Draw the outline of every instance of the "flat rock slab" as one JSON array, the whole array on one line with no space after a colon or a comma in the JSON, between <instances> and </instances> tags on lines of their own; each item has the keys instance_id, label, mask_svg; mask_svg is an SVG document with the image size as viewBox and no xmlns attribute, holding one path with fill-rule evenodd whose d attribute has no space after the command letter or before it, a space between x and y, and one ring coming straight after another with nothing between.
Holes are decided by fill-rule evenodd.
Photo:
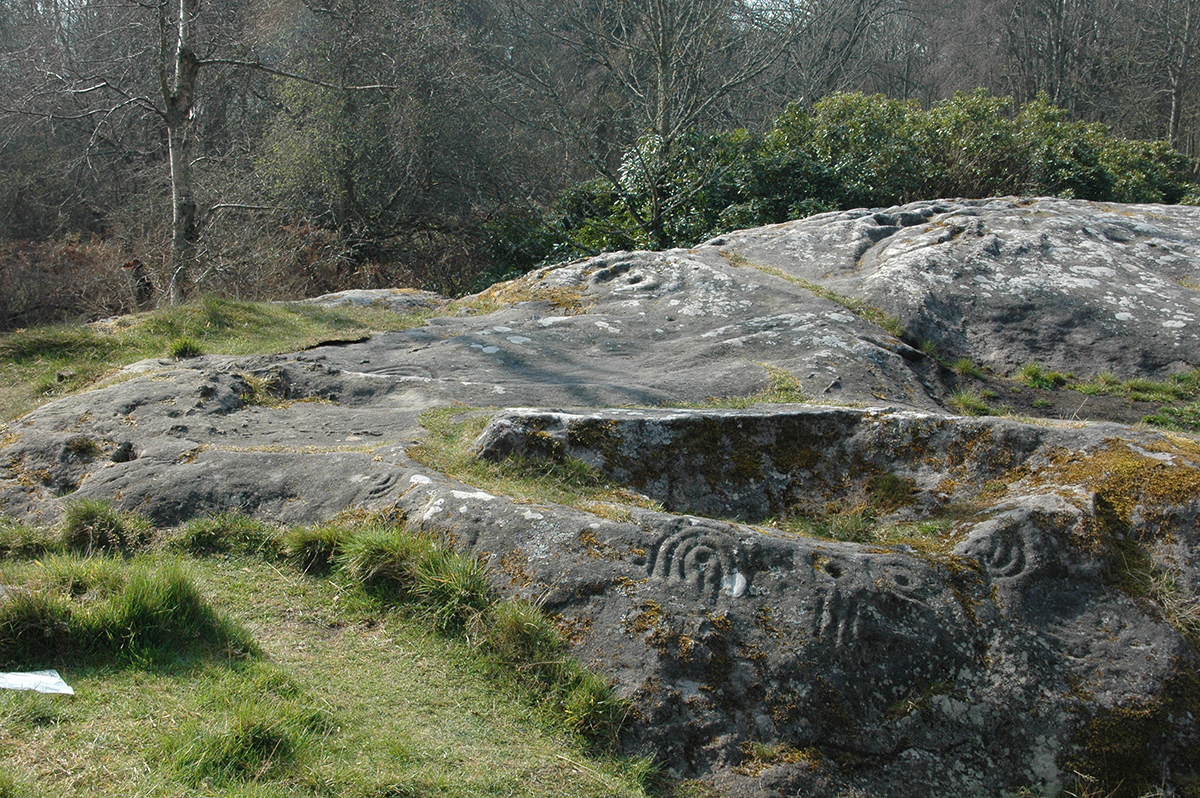
<instances>
[{"instance_id":1,"label":"flat rock slab","mask_svg":"<svg viewBox=\"0 0 1200 798\"><path fill-rule=\"evenodd\" d=\"M489 563L496 590L546 602L583 659L612 676L637 709L625 747L659 757L675 776L703 779L725 795L931 794L1012 794L1024 786L1052 794L1078 771L1131 789L1200 779L1200 695L1194 642L1181 634L1200 594L1200 447L1195 438L1102 423L960 418L945 413L954 376L918 345L1004 371L1034 360L1058 370L1152 377L1200 365L1196 326L1200 209L1012 199L918 204L882 211L850 211L729 235L691 250L608 254L536 272L452 305L420 328L280 356L143 361L111 377L106 387L55 401L0 428L0 513L52 524L72 498L104 498L169 525L225 509L290 523L316 523L348 507L400 508L411 524L438 531ZM406 449L425 438L421 414L454 404L494 417L475 447L482 458L578 459L646 501L581 509L520 503L453 481L411 460ZM830 520L865 509L904 532L861 544L788 534L766 522L800 516ZM799 394L824 403L713 408ZM437 297L388 292L404 311L437 305ZM319 301L375 303L378 294L352 292Z\"/></svg>"}]
</instances>

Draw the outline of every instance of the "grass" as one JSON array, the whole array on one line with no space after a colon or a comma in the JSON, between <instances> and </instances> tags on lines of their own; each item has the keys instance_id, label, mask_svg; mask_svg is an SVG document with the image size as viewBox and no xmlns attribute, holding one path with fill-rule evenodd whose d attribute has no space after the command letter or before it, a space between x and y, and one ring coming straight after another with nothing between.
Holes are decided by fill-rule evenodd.
<instances>
[{"instance_id":1,"label":"grass","mask_svg":"<svg viewBox=\"0 0 1200 798\"><path fill-rule=\"evenodd\" d=\"M748 396L740 397L711 398L698 406L702 408L719 408L744 409L760 403L772 403L781 404L810 402L811 398L803 392L798 378L789 371L766 363L757 363L766 371L768 378L768 386L760 392Z\"/></svg>"},{"instance_id":2,"label":"grass","mask_svg":"<svg viewBox=\"0 0 1200 798\"><path fill-rule=\"evenodd\" d=\"M0 335L0 420L12 420L50 399L95 386L108 372L139 360L152 357L189 358L202 353L240 355L295 351L326 341L362 338L372 330L408 329L431 318L433 311L404 315L376 308L339 307L323 308L308 305L247 302L203 297L190 304L124 317L110 325L65 325L34 328Z\"/></svg>"},{"instance_id":3,"label":"grass","mask_svg":"<svg viewBox=\"0 0 1200 798\"><path fill-rule=\"evenodd\" d=\"M880 508L870 502L833 507L820 517L787 517L766 519L761 525L792 535L864 544L887 545L905 544L926 552L947 553L958 540L954 535L955 521L952 517L938 517L917 521L897 522L880 517Z\"/></svg>"},{"instance_id":4,"label":"grass","mask_svg":"<svg viewBox=\"0 0 1200 798\"><path fill-rule=\"evenodd\" d=\"M1200 368L1158 380L1146 378L1120 379L1108 371L1087 382L1081 382L1071 386L1074 390L1087 395L1100 395L1125 397L1131 401L1150 402L1163 404L1156 411L1143 417L1143 422L1171 430L1192 433L1200 433Z\"/></svg>"},{"instance_id":5,"label":"grass","mask_svg":"<svg viewBox=\"0 0 1200 798\"><path fill-rule=\"evenodd\" d=\"M951 407L963 415L970 416L985 416L994 414L992 410L980 393L974 390L957 389L951 395L947 403Z\"/></svg>"},{"instance_id":6,"label":"grass","mask_svg":"<svg viewBox=\"0 0 1200 798\"><path fill-rule=\"evenodd\" d=\"M1135 401L1166 403L1200 398L1200 369L1173 375L1165 379L1135 378L1123 380L1109 372L1105 372L1086 382L1079 382L1072 386L1074 390L1087 395L1103 395L1120 396Z\"/></svg>"},{"instance_id":7,"label":"grass","mask_svg":"<svg viewBox=\"0 0 1200 798\"><path fill-rule=\"evenodd\" d=\"M118 511L108 502L102 500L86 499L67 503L61 524L62 541L66 548L89 555L94 552L111 551L127 552L144 544L149 538L152 531L150 523L142 516L132 513Z\"/></svg>"},{"instance_id":8,"label":"grass","mask_svg":"<svg viewBox=\"0 0 1200 798\"><path fill-rule=\"evenodd\" d=\"M1181 406L1165 406L1159 409L1156 413L1148 415L1143 420L1147 423L1175 431L1196 433L1200 433L1200 402L1192 402Z\"/></svg>"},{"instance_id":9,"label":"grass","mask_svg":"<svg viewBox=\"0 0 1200 798\"><path fill-rule=\"evenodd\" d=\"M1047 370L1036 361L1023 365L1018 374L1019 381L1031 388L1047 390L1055 390L1066 386L1074 378L1074 374L1066 374L1057 371Z\"/></svg>"},{"instance_id":10,"label":"grass","mask_svg":"<svg viewBox=\"0 0 1200 798\"><path fill-rule=\"evenodd\" d=\"M128 563L115 559L67 557L60 555L5 572L5 583L17 588L0 603L0 667L18 670L37 670L60 662L151 663L174 658L181 650L242 655L255 652L255 645L244 629L217 614L199 593L185 568L170 560L153 564L141 559Z\"/></svg>"},{"instance_id":11,"label":"grass","mask_svg":"<svg viewBox=\"0 0 1200 798\"><path fill-rule=\"evenodd\" d=\"M950 365L951 370L961 376L982 379L985 377L985 372L969 358L964 357L956 360Z\"/></svg>"},{"instance_id":12,"label":"grass","mask_svg":"<svg viewBox=\"0 0 1200 798\"><path fill-rule=\"evenodd\" d=\"M73 635L75 617L107 617L110 629L133 628L137 617L168 619L170 644L157 656L103 656L88 648L60 651L49 661L77 691L74 698L5 692L0 695L0 755L5 763L0 789L16 795L64 794L94 796L421 796L449 798L484 796L643 796L654 771L646 760L622 760L602 752L628 711L628 703L615 698L610 683L575 662L554 625L534 604L492 600L466 568L466 590L456 581L466 559L419 535L403 568L392 563L402 528L392 527L389 543L358 550L354 571L333 567L318 577L299 568L303 546L237 554L255 535L228 515L207 526L163 535L159 544L130 558L61 556L0 559L0 583L27 586L17 593L53 597ZM142 573L182 573L205 608L249 637L255 651L233 657L221 645L187 646L190 614L119 612L114 597L128 592ZM297 541L333 541L335 563L351 561L350 541L385 528L386 520L374 518L329 525L297 535ZM463 606L462 595L485 596L461 630L432 628L433 606ZM401 574L411 579L405 601L364 587L362 577ZM436 595L422 593L421 577L428 577ZM170 553L194 545L198 557Z\"/></svg>"}]
</instances>

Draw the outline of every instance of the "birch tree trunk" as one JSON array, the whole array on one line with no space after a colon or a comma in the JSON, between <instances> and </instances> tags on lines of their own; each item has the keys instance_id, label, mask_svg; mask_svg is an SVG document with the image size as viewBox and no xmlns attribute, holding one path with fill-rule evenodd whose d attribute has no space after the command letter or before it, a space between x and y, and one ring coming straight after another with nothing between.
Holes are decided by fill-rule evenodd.
<instances>
[{"instance_id":1,"label":"birch tree trunk","mask_svg":"<svg viewBox=\"0 0 1200 798\"><path fill-rule=\"evenodd\" d=\"M167 126L173 211L171 261L171 275L168 294L170 303L175 306L186 298L196 253L197 231L197 208L192 189L189 129L192 109L195 101L200 62L195 52L196 32L199 0L178 0L177 19L172 21L166 0L160 8L161 47L160 54L160 77L165 109L164 119Z\"/></svg>"}]
</instances>

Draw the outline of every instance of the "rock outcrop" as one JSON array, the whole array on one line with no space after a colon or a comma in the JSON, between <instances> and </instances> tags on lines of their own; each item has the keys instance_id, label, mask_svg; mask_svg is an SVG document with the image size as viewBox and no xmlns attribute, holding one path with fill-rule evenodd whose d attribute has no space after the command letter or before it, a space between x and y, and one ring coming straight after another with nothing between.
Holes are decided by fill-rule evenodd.
<instances>
[{"instance_id":1,"label":"rock outcrop","mask_svg":"<svg viewBox=\"0 0 1200 798\"><path fill-rule=\"evenodd\" d=\"M945 409L956 377L938 361L964 357L1002 373L1032 361L1079 375L1161 376L1200 366L1200 209L1012 199L918 204L882 211L851 211L731 234L691 250L609 254L537 272L453 306L421 327L283 356L144 361L87 394L57 400L0 429L0 513L51 523L70 498L103 497L167 525L226 508L295 524L322 520L347 507L399 507L410 523L443 533L490 564L496 590L536 598L557 615L580 656L613 677L638 710L625 743L629 750L655 754L676 777L702 779L729 796L870 794L904 796L1054 792L1082 772L1124 795L1158 786L1184 794L1200 783L1200 686L1195 615L1200 587L1200 444L1195 437L1109 423L1062 409L1047 419L962 418ZM519 502L455 481L411 459L411 446L425 439L421 413L457 403L463 416L492 419L474 447L481 459L582 462L639 500L575 507ZM402 308L429 308L431 297L396 294Z\"/></svg>"}]
</instances>

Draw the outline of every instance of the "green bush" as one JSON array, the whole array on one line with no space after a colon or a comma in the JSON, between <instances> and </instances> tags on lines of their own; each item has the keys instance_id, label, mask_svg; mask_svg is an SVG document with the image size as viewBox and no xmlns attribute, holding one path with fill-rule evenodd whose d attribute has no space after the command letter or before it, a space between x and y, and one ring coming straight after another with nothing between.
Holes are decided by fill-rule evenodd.
<instances>
[{"instance_id":1,"label":"green bush","mask_svg":"<svg viewBox=\"0 0 1200 798\"><path fill-rule=\"evenodd\" d=\"M720 133L689 132L666 145L655 136L644 137L626 152L617 183L594 179L563 191L536 228L534 215L523 215L521 225L496 228L492 247L497 252L509 251L524 264L607 250L691 245L730 230L784 221L827 210L887 206L923 199L1000 196L1015 194L1050 195L1102 201L1175 203L1195 194L1190 161L1163 142L1132 141L1113 136L1104 125L1073 121L1042 96L1015 110L1013 100L976 89L923 109L915 102L858 94L834 94L809 107L793 103L762 136L741 129Z\"/></svg>"}]
</instances>

